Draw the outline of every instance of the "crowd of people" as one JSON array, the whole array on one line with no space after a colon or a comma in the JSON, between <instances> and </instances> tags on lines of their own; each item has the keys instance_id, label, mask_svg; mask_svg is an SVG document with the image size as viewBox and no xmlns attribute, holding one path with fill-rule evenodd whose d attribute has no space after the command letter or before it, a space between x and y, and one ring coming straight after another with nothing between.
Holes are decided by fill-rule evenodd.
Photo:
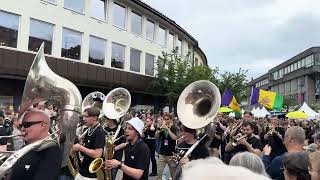
<instances>
[{"instance_id":1,"label":"crowd of people","mask_svg":"<svg viewBox=\"0 0 320 180\"><path fill-rule=\"evenodd\" d=\"M36 158L30 160L29 156L21 159L12 167L14 172L11 179L96 179L98 173L90 172L89 167L94 159L106 156L106 137L113 136L118 131L114 147L113 158L104 160L103 171L110 171L112 179L119 177L119 170L123 172L122 179L147 179L154 176L159 180L163 178L165 166L169 166L170 179L238 179L242 178L253 179L320 180L320 134L319 123L316 119L311 121L281 118L274 116L259 118L254 118L250 111L245 111L242 118L233 118L219 112L211 124L214 130L212 135L205 136L206 132L189 128L182 124L174 113L151 113L151 111L129 112L122 119L126 123L100 116L100 108L91 107L84 110L80 117L78 128L76 132L78 137L71 149L71 153L77 154L79 168L74 177L67 166L61 167L61 157L57 143L49 143L48 148L31 153L30 156L35 157L32 153L36 153ZM20 120L11 106L0 112L0 145L1 151L16 151L28 144L34 143L38 140L44 139L55 130L57 117L59 113L52 104L36 104L34 109L26 114ZM191 147L195 149L189 154L184 155ZM5 160L5 156L0 156L1 164ZM11 138L1 138L10 135L17 135ZM151 172L148 171L151 162Z\"/></svg>"}]
</instances>

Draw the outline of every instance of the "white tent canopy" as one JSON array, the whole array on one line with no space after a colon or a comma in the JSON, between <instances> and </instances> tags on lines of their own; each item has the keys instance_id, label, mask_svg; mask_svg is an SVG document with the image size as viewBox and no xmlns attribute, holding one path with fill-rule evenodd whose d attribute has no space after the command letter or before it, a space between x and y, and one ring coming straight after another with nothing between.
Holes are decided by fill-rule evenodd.
<instances>
[{"instance_id":1,"label":"white tent canopy","mask_svg":"<svg viewBox=\"0 0 320 180\"><path fill-rule=\"evenodd\" d=\"M319 115L318 113L313 110L304 102L303 104L298 111L302 111L308 115L309 116L308 119L316 119Z\"/></svg>"},{"instance_id":2,"label":"white tent canopy","mask_svg":"<svg viewBox=\"0 0 320 180\"><path fill-rule=\"evenodd\" d=\"M254 115L254 117L260 118L267 117L265 116L270 115L270 112L265 109L267 108L263 107L261 109L258 107L256 108L255 108L251 111Z\"/></svg>"}]
</instances>

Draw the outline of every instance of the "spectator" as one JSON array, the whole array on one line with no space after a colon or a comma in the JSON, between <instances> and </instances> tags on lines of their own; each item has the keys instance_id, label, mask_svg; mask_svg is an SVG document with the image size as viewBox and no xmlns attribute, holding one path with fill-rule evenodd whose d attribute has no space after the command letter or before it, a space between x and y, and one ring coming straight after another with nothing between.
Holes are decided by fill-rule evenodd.
<instances>
[{"instance_id":1,"label":"spectator","mask_svg":"<svg viewBox=\"0 0 320 180\"><path fill-rule=\"evenodd\" d=\"M286 153L283 157L283 171L285 179L286 180L310 180L311 178L308 168L310 165L308 157L306 153L302 152L297 152L299 153Z\"/></svg>"},{"instance_id":2,"label":"spectator","mask_svg":"<svg viewBox=\"0 0 320 180\"><path fill-rule=\"evenodd\" d=\"M244 152L236 154L232 159L231 159L229 164L233 166L241 166L246 168L256 173L261 175L268 176L265 170L264 164L263 163L261 159L256 155L252 153L248 152Z\"/></svg>"}]
</instances>

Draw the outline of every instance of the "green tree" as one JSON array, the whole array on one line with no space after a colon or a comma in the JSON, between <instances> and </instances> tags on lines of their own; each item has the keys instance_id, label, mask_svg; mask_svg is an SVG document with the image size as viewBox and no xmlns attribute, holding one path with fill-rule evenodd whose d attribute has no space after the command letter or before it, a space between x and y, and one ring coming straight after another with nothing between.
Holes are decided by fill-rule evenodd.
<instances>
[{"instance_id":1,"label":"green tree","mask_svg":"<svg viewBox=\"0 0 320 180\"><path fill-rule=\"evenodd\" d=\"M242 101L246 100L249 96L250 94L250 90L248 85L248 81L246 75L246 73L249 71L240 68L238 72L234 73L229 72L225 72L221 74L218 82L218 86L221 93L223 93L225 89L230 89L233 94L236 98L239 104Z\"/></svg>"}]
</instances>

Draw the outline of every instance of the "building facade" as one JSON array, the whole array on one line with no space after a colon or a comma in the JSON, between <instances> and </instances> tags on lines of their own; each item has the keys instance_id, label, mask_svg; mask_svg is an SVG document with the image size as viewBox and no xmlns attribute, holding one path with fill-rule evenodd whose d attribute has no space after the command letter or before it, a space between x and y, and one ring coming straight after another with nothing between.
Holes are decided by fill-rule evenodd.
<instances>
[{"instance_id":1,"label":"building facade","mask_svg":"<svg viewBox=\"0 0 320 180\"><path fill-rule=\"evenodd\" d=\"M313 47L306 50L286 61L275 67L271 69L265 74L253 80L249 84L249 86L277 92L284 96L284 99L294 104L302 104L304 101L308 103L313 103L320 100L320 47Z\"/></svg>"},{"instance_id":2,"label":"building facade","mask_svg":"<svg viewBox=\"0 0 320 180\"><path fill-rule=\"evenodd\" d=\"M162 14L140 0L30 0L26 1L12 0L0 0L0 82L2 86L0 90L0 106L6 106L14 104L16 109L20 102L26 76L36 52L42 42L45 42L45 50L46 58L51 69L58 74L74 82L79 88L83 96L95 90L107 93L112 89L119 86L127 88L132 94L132 105L149 105L161 101L161 97L151 93L146 90L156 73L156 62L158 56L177 47L180 54L185 55L189 54L190 61L196 66L201 65L207 65L207 60L205 55L198 45L198 41L172 20Z\"/></svg>"}]
</instances>

